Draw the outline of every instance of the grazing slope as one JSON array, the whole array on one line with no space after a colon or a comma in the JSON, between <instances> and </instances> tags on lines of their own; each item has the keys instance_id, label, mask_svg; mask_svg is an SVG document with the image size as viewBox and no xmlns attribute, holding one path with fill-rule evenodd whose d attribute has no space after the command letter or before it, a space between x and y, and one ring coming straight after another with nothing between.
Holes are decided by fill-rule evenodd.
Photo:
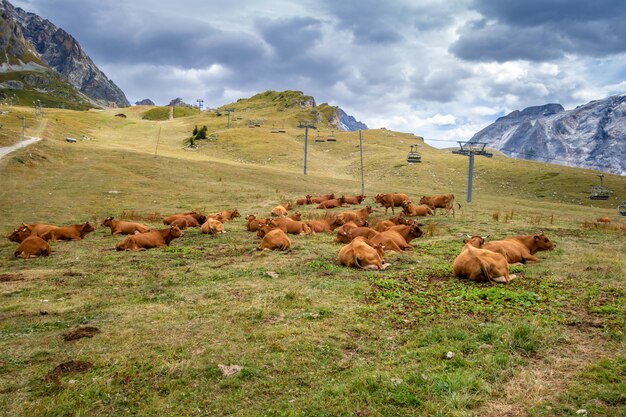
<instances>
[{"instance_id":1,"label":"grazing slope","mask_svg":"<svg viewBox=\"0 0 626 417\"><path fill-rule=\"evenodd\" d=\"M605 184L617 192L610 201L594 202L587 199L588 188L597 181L592 171L503 157L477 158L473 204L464 204L467 158L429 147L412 135L384 130L362 132L366 203L376 207L370 219L382 218L384 211L372 203L377 192L404 192L416 200L423 195L453 193L463 206L454 217L439 215L422 220L426 236L412 241L414 251L384 256L391 265L385 271L369 272L338 265L339 247L330 235L292 236L292 252L256 251L259 241L240 218L225 224L226 233L211 237L191 228L168 248L136 253L114 251L118 237L102 226L81 241L52 243L52 255L27 261L13 259L14 243L0 240L0 406L7 415L104 415L366 416L573 415L582 407L592 415L612 416L623 413L624 345L626 242L614 209L624 178L607 174ZM216 113L207 112L167 121L143 120L147 107L125 108L126 118L115 117L116 111L47 110L44 119L29 120L27 135L39 129L44 140L0 159L0 229L7 235L22 221L68 224L88 221L99 224L106 217L138 221L159 230L162 216L197 209L210 213L233 208L265 217L275 205L308 194L361 192L359 133L335 131L336 142L314 142L329 135L334 128L322 121L309 134L309 176L302 173L304 130L297 123L325 109L286 104L271 94L235 102ZM504 287L453 279L452 262L462 247L465 234L491 235L492 240L541 230L557 244L556 250L539 254L540 263L513 267L518 278ZM183 148L194 127L206 125L208 136L194 149ZM66 341L64 336L87 325L101 330L91 338ZM407 166L406 155L411 144L420 143L423 163ZM300 206L304 219L324 215L311 206ZM596 226L593 219L607 215L614 219L611 225ZM90 138L67 144L65 137ZM233 109L230 130L225 108Z\"/></svg>"}]
</instances>

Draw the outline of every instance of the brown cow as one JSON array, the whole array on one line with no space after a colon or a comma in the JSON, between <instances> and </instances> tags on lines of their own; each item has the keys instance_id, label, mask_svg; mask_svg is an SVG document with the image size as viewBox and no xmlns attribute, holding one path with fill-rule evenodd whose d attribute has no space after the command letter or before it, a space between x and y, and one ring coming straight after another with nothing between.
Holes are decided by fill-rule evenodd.
<instances>
[{"instance_id":1,"label":"brown cow","mask_svg":"<svg viewBox=\"0 0 626 417\"><path fill-rule=\"evenodd\" d=\"M292 214L291 214L287 216L286 217L292 220L301 221L302 215L301 213L297 212Z\"/></svg>"},{"instance_id":2,"label":"brown cow","mask_svg":"<svg viewBox=\"0 0 626 417\"><path fill-rule=\"evenodd\" d=\"M339 250L338 261L343 265L350 267L357 267L363 269L385 270L390 264L384 262L384 253L382 245L374 243L363 237L357 237Z\"/></svg>"},{"instance_id":3,"label":"brown cow","mask_svg":"<svg viewBox=\"0 0 626 417\"><path fill-rule=\"evenodd\" d=\"M319 204L327 200L331 200L336 198L335 197L334 193L330 193L332 194L328 194L317 197L312 197L311 199L312 203L316 203Z\"/></svg>"},{"instance_id":4,"label":"brown cow","mask_svg":"<svg viewBox=\"0 0 626 417\"><path fill-rule=\"evenodd\" d=\"M84 224L78 224L67 226L60 227L56 227L43 234L41 237L47 241L77 240L82 240L87 234L94 231L95 229L92 225L87 222Z\"/></svg>"},{"instance_id":5,"label":"brown cow","mask_svg":"<svg viewBox=\"0 0 626 417\"><path fill-rule=\"evenodd\" d=\"M361 204L366 198L366 196L361 194L362 195L353 196L349 196L345 197L345 202L346 204L357 205Z\"/></svg>"},{"instance_id":6,"label":"brown cow","mask_svg":"<svg viewBox=\"0 0 626 417\"><path fill-rule=\"evenodd\" d=\"M17 243L21 243L21 242L32 234L36 235L41 236L47 232L57 227L57 226L46 224L37 223L31 224L26 224L22 223L22 225L16 229L14 231L11 235L7 236L9 240Z\"/></svg>"},{"instance_id":7,"label":"brown cow","mask_svg":"<svg viewBox=\"0 0 626 417\"><path fill-rule=\"evenodd\" d=\"M326 200L320 203L316 208L321 209L327 209L340 207L344 205L345 203L345 198L346 197L342 196L338 199L332 199Z\"/></svg>"},{"instance_id":8,"label":"brown cow","mask_svg":"<svg viewBox=\"0 0 626 417\"><path fill-rule=\"evenodd\" d=\"M531 262L537 262L540 260L534 254L539 251L548 250L552 250L556 245L542 232L537 235L527 235L510 237L502 240L489 242L484 245L483 248L491 251L500 253L506 257L507 261L511 264Z\"/></svg>"},{"instance_id":9,"label":"brown cow","mask_svg":"<svg viewBox=\"0 0 626 417\"><path fill-rule=\"evenodd\" d=\"M241 216L237 208L233 210L225 210L218 213L220 216L215 218L214 219L219 221L223 223L234 220L236 218Z\"/></svg>"},{"instance_id":10,"label":"brown cow","mask_svg":"<svg viewBox=\"0 0 626 417\"><path fill-rule=\"evenodd\" d=\"M274 249L284 251L289 250L291 246L291 241L285 232L280 229L276 228L268 231L265 234L260 244L257 248L257 250L272 250Z\"/></svg>"},{"instance_id":11,"label":"brown cow","mask_svg":"<svg viewBox=\"0 0 626 417\"><path fill-rule=\"evenodd\" d=\"M304 199L298 199L296 202L297 205L308 205L313 203L311 195L306 195Z\"/></svg>"},{"instance_id":12,"label":"brown cow","mask_svg":"<svg viewBox=\"0 0 626 417\"><path fill-rule=\"evenodd\" d=\"M246 217L247 223L247 230L252 232L256 232L257 231L264 225L268 224L270 220L269 218L261 218L259 219L254 215L251 214Z\"/></svg>"},{"instance_id":13,"label":"brown cow","mask_svg":"<svg viewBox=\"0 0 626 417\"><path fill-rule=\"evenodd\" d=\"M408 216L430 216L434 214L433 210L429 206L424 204L417 206L413 204L410 200L402 202L403 213Z\"/></svg>"},{"instance_id":14,"label":"brown cow","mask_svg":"<svg viewBox=\"0 0 626 417\"><path fill-rule=\"evenodd\" d=\"M22 241L16 250L14 254L17 258L18 257L25 259L32 257L47 256L53 251L47 241L38 236L33 234Z\"/></svg>"},{"instance_id":15,"label":"brown cow","mask_svg":"<svg viewBox=\"0 0 626 417\"><path fill-rule=\"evenodd\" d=\"M179 229L184 230L190 227L200 227L201 225L194 216L184 216L183 217L179 217L173 220L170 224L172 226L177 226Z\"/></svg>"},{"instance_id":16,"label":"brown cow","mask_svg":"<svg viewBox=\"0 0 626 417\"><path fill-rule=\"evenodd\" d=\"M313 220L306 221L306 224L310 227L313 232L318 233L330 233L341 225L337 221L337 216L333 216L328 218Z\"/></svg>"},{"instance_id":17,"label":"brown cow","mask_svg":"<svg viewBox=\"0 0 626 417\"><path fill-rule=\"evenodd\" d=\"M116 250L119 251L127 250L132 251L138 251L167 246L175 239L184 236L184 232L176 226L171 226L168 228L155 230L148 232L139 234L131 235L116 244Z\"/></svg>"},{"instance_id":18,"label":"brown cow","mask_svg":"<svg viewBox=\"0 0 626 417\"><path fill-rule=\"evenodd\" d=\"M218 234L225 233L224 226L224 224L218 220L213 219L209 218L206 222L202 224L201 229L202 233L207 234L214 235Z\"/></svg>"},{"instance_id":19,"label":"brown cow","mask_svg":"<svg viewBox=\"0 0 626 417\"><path fill-rule=\"evenodd\" d=\"M372 239L373 237L378 236L379 232L375 231L375 230L368 227L354 227L347 229L339 229L336 237L334 241L342 243L348 243L358 236L364 237L368 239Z\"/></svg>"},{"instance_id":20,"label":"brown cow","mask_svg":"<svg viewBox=\"0 0 626 417\"><path fill-rule=\"evenodd\" d=\"M409 196L405 194L377 194L375 197L375 202L382 205L385 209L385 214L387 214L388 208L392 207L392 213L395 214L394 207L400 207L404 201L409 200Z\"/></svg>"},{"instance_id":21,"label":"brown cow","mask_svg":"<svg viewBox=\"0 0 626 417\"><path fill-rule=\"evenodd\" d=\"M461 278L466 278L473 281L489 281L501 283L506 283L515 278L515 275L509 275L509 265L506 258L502 254L479 248L484 244L485 238L480 236L468 236L469 239L464 240L465 245L460 253L454 261L453 266L454 275Z\"/></svg>"},{"instance_id":22,"label":"brown cow","mask_svg":"<svg viewBox=\"0 0 626 417\"><path fill-rule=\"evenodd\" d=\"M194 211L190 212L182 213L172 215L165 218L163 221L164 224L169 225L175 220L178 218L190 216L195 218L199 225L203 224L207 220L207 216L201 213Z\"/></svg>"},{"instance_id":23,"label":"brown cow","mask_svg":"<svg viewBox=\"0 0 626 417\"><path fill-rule=\"evenodd\" d=\"M101 225L110 228L112 235L117 234L125 234L125 235L138 233L142 233L150 231L150 228L144 224L119 220L114 220L114 217L110 216L102 221Z\"/></svg>"},{"instance_id":24,"label":"brown cow","mask_svg":"<svg viewBox=\"0 0 626 417\"><path fill-rule=\"evenodd\" d=\"M409 242L414 238L424 235L418 225L397 225L399 226L394 226L383 232L378 233L378 235L371 238L372 242L384 244L385 250L392 250L398 252L402 252L402 251L411 249L414 247Z\"/></svg>"},{"instance_id":25,"label":"brown cow","mask_svg":"<svg viewBox=\"0 0 626 417\"><path fill-rule=\"evenodd\" d=\"M423 204L429 206L435 213L437 208L442 208L446 210L446 215L452 211L452 215L455 215L454 203L455 197L453 194L441 194L443 195L424 196L420 199L419 204ZM461 205L457 203L460 210Z\"/></svg>"},{"instance_id":26,"label":"brown cow","mask_svg":"<svg viewBox=\"0 0 626 417\"><path fill-rule=\"evenodd\" d=\"M605 216L597 219L596 221L602 223L611 223L612 220L611 217Z\"/></svg>"},{"instance_id":27,"label":"brown cow","mask_svg":"<svg viewBox=\"0 0 626 417\"><path fill-rule=\"evenodd\" d=\"M278 205L271 210L271 213L273 216L284 217L288 215L288 209L286 208L282 205Z\"/></svg>"},{"instance_id":28,"label":"brown cow","mask_svg":"<svg viewBox=\"0 0 626 417\"><path fill-rule=\"evenodd\" d=\"M31 229L27 226L23 224L19 228L15 229L11 234L12 235L7 236L8 239L13 242L20 243L33 234Z\"/></svg>"},{"instance_id":29,"label":"brown cow","mask_svg":"<svg viewBox=\"0 0 626 417\"><path fill-rule=\"evenodd\" d=\"M296 234L311 234L312 232L311 228L307 224L303 222L294 220L287 218L278 218L270 220L270 227L275 228L279 228L287 233Z\"/></svg>"},{"instance_id":30,"label":"brown cow","mask_svg":"<svg viewBox=\"0 0 626 417\"><path fill-rule=\"evenodd\" d=\"M340 223L346 223L352 221L356 222L360 220L367 220L369 216L373 211L371 206L367 205L367 206L357 211L347 211L337 214L337 218Z\"/></svg>"}]
</instances>

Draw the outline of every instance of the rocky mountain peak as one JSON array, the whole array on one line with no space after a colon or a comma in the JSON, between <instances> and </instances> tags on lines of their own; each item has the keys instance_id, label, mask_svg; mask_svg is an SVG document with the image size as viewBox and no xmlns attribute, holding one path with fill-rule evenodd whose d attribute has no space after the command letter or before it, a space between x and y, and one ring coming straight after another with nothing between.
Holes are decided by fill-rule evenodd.
<instances>
[{"instance_id":1,"label":"rocky mountain peak","mask_svg":"<svg viewBox=\"0 0 626 417\"><path fill-rule=\"evenodd\" d=\"M530 107L521 111L516 111L498 119L493 123L474 135L469 141L484 142L510 156L594 169L626 176L626 99L626 95L617 95L600 100L596 100L567 111L559 104Z\"/></svg>"},{"instance_id":2,"label":"rocky mountain peak","mask_svg":"<svg viewBox=\"0 0 626 417\"><path fill-rule=\"evenodd\" d=\"M66 80L84 94L99 103L105 105L128 106L129 104L123 92L95 65L91 59L82 49L76 39L62 29L37 15L12 6L7 0L0 0L0 13L6 21L14 23L18 27L29 44L33 46L34 51L43 62L56 71Z\"/></svg>"}]
</instances>

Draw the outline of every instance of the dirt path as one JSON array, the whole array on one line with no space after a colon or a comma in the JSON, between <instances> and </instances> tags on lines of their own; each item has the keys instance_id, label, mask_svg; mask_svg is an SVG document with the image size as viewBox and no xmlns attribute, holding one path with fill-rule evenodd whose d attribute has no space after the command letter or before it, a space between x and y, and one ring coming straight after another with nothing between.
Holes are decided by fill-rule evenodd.
<instances>
[{"instance_id":1,"label":"dirt path","mask_svg":"<svg viewBox=\"0 0 626 417\"><path fill-rule=\"evenodd\" d=\"M26 139L11 146L5 147L0 147L0 159L14 151L34 143L39 141L42 139L38 137L31 137L27 136Z\"/></svg>"},{"instance_id":2,"label":"dirt path","mask_svg":"<svg viewBox=\"0 0 626 417\"><path fill-rule=\"evenodd\" d=\"M174 107L172 106L170 106L168 119L171 120L175 119L174 118Z\"/></svg>"}]
</instances>

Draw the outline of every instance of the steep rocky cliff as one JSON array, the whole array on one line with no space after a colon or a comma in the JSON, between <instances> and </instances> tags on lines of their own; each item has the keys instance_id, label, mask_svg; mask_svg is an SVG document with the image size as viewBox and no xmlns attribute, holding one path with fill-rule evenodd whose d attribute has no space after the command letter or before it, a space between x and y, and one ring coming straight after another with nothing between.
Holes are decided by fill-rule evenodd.
<instances>
[{"instance_id":1,"label":"steep rocky cliff","mask_svg":"<svg viewBox=\"0 0 626 417\"><path fill-rule=\"evenodd\" d=\"M498 149L511 156L599 170L626 176L626 95L617 95L600 100L596 100L566 112L560 104L549 104L542 106L530 107L521 111L515 111L497 120L492 124L474 135L469 141L485 142L491 147Z\"/></svg>"},{"instance_id":2,"label":"steep rocky cliff","mask_svg":"<svg viewBox=\"0 0 626 417\"><path fill-rule=\"evenodd\" d=\"M32 46L31 55L38 54L38 59L56 71L66 80L80 91L100 105L107 105L128 106L129 104L123 92L101 71L97 67L72 36L60 28L35 14L14 7L6 0L0 0L0 12L6 21L19 28L25 39ZM23 62L37 62L37 59L33 58Z\"/></svg>"}]
</instances>

